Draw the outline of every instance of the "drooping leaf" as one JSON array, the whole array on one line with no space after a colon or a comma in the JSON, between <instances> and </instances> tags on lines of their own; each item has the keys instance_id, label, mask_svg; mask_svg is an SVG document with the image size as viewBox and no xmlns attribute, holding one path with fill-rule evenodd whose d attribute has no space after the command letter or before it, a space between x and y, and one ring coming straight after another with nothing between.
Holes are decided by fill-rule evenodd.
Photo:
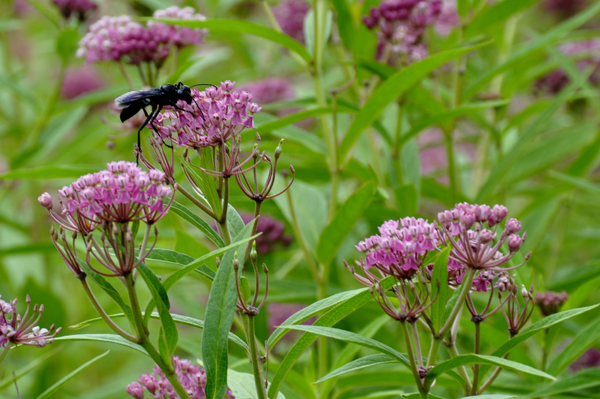
<instances>
[{"instance_id":1,"label":"drooping leaf","mask_svg":"<svg viewBox=\"0 0 600 399\"><path fill-rule=\"evenodd\" d=\"M56 341L85 341L102 342L114 344L126 347L137 351L145 355L149 356L147 352L140 346L118 335L114 334L75 334L77 335L60 336L53 339Z\"/></svg>"},{"instance_id":2,"label":"drooping leaf","mask_svg":"<svg viewBox=\"0 0 600 399\"><path fill-rule=\"evenodd\" d=\"M499 357L477 354L467 354L463 355L460 355L448 360L440 362L430 370L428 371L427 378L433 380L439 375L455 368L469 364L483 364L499 366L506 369L518 371L552 380L556 380L553 376L529 366L513 361Z\"/></svg>"},{"instance_id":3,"label":"drooping leaf","mask_svg":"<svg viewBox=\"0 0 600 399\"><path fill-rule=\"evenodd\" d=\"M382 353L381 354L369 355L350 362L343 366L332 371L315 382L316 383L320 383L335 377L350 373L369 367L382 364L395 363L400 362L392 356Z\"/></svg>"},{"instance_id":4,"label":"drooping leaf","mask_svg":"<svg viewBox=\"0 0 600 399\"><path fill-rule=\"evenodd\" d=\"M101 169L100 167L80 166L47 166L25 169L12 170L0 175L0 180L32 179L44 179L67 178L77 178L85 174L96 172Z\"/></svg>"},{"instance_id":5,"label":"drooping leaf","mask_svg":"<svg viewBox=\"0 0 600 399\"><path fill-rule=\"evenodd\" d=\"M596 368L587 369L577 374L555 382L545 387L530 394L521 397L525 399L534 398L541 398L565 393L574 392L578 390L600 386L600 369Z\"/></svg>"}]
</instances>

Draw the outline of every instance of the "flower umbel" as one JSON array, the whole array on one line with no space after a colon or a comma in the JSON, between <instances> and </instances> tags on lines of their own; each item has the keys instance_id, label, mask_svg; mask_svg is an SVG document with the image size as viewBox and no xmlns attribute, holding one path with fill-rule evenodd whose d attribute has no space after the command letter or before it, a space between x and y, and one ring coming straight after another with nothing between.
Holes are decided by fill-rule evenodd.
<instances>
[{"instance_id":1,"label":"flower umbel","mask_svg":"<svg viewBox=\"0 0 600 399\"><path fill-rule=\"evenodd\" d=\"M43 347L47 344L53 342L53 338L61 331L61 328L55 329L54 323L49 329L39 327L36 325L39 321L44 311L44 306L35 304L30 315L30 306L31 300L28 294L26 300L27 308L23 316L16 312L16 307L17 299L10 302L0 301L0 347L5 348L7 344L24 345Z\"/></svg>"},{"instance_id":2,"label":"flower umbel","mask_svg":"<svg viewBox=\"0 0 600 399\"><path fill-rule=\"evenodd\" d=\"M569 295L564 291L559 293L557 292L547 291L545 292L540 292L536 293L535 298L535 304L537 304L541 311L544 316L549 316L549 315L557 313L562 305L569 299Z\"/></svg>"},{"instance_id":3,"label":"flower umbel","mask_svg":"<svg viewBox=\"0 0 600 399\"><path fill-rule=\"evenodd\" d=\"M143 399L145 391L149 392L152 398L167 399L179 398L164 373L158 366L154 366L154 374L146 373L141 375L138 382L134 382L127 386L127 393L137 399ZM205 390L206 382L206 375L205 370L193 364L188 360L174 357L173 362L175 369L175 373L191 399L202 399L206 398ZM224 399L236 399L230 389L227 389Z\"/></svg>"}]
</instances>

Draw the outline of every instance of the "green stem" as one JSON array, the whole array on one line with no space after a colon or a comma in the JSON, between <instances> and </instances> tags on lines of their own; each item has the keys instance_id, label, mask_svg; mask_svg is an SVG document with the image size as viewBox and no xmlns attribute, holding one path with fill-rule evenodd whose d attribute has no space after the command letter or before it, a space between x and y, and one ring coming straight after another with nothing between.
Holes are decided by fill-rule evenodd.
<instances>
[{"instance_id":1,"label":"green stem","mask_svg":"<svg viewBox=\"0 0 600 399\"><path fill-rule=\"evenodd\" d=\"M10 343L7 343L5 348L4 349L0 354L0 364L4 358L5 358L8 353L10 349L11 345Z\"/></svg>"},{"instance_id":2,"label":"green stem","mask_svg":"<svg viewBox=\"0 0 600 399\"><path fill-rule=\"evenodd\" d=\"M121 336L134 343L138 343L138 339L134 336L126 332L119 327L108 315L104 310L97 300L91 289L85 277L80 280L84 290L91 302L94 307L98 313L108 326L114 331Z\"/></svg>"},{"instance_id":3,"label":"green stem","mask_svg":"<svg viewBox=\"0 0 600 399\"><path fill-rule=\"evenodd\" d=\"M254 222L250 236L256 235L260 213L262 202L258 201L256 201L255 206L254 218ZM248 242L244 256L242 264L243 265L246 261L250 253L252 247L252 243L253 241L252 240Z\"/></svg>"},{"instance_id":4,"label":"green stem","mask_svg":"<svg viewBox=\"0 0 600 399\"><path fill-rule=\"evenodd\" d=\"M271 9L266 0L261 0L261 4L273 28L281 34L282 30L275 17ZM301 66L306 67L308 66L304 59L299 55L293 51L289 51L289 53L293 59L297 61Z\"/></svg>"},{"instance_id":5,"label":"green stem","mask_svg":"<svg viewBox=\"0 0 600 399\"><path fill-rule=\"evenodd\" d=\"M543 353L541 366L541 370L544 371L546 370L549 349L548 346L548 341L549 329L545 329L544 332L544 340Z\"/></svg>"},{"instance_id":6,"label":"green stem","mask_svg":"<svg viewBox=\"0 0 600 399\"><path fill-rule=\"evenodd\" d=\"M439 351L440 344L442 343L442 338L438 338L433 335L433 339L431 344L430 349L429 355L427 361L427 369L434 366L436 361L437 356ZM430 379L425 379L424 386L425 390L429 391L430 388L433 381L428 380Z\"/></svg>"},{"instance_id":7,"label":"green stem","mask_svg":"<svg viewBox=\"0 0 600 399\"><path fill-rule=\"evenodd\" d=\"M122 74L126 80L129 87L131 91L135 90L135 86L132 80L130 75L127 72L122 62L118 62L119 68Z\"/></svg>"},{"instance_id":8,"label":"green stem","mask_svg":"<svg viewBox=\"0 0 600 399\"><path fill-rule=\"evenodd\" d=\"M135 287L135 282L132 273L128 273L124 277L136 328L138 339L138 344L142 346L159 367L165 374L165 376L181 399L191 399L179 380L175 372L171 362L165 362L160 354L149 340L148 333L144 325L143 318L139 301Z\"/></svg>"},{"instance_id":9,"label":"green stem","mask_svg":"<svg viewBox=\"0 0 600 399\"><path fill-rule=\"evenodd\" d=\"M469 376L468 375L464 366L462 366L457 368L459 374L463 379L465 383L464 389L465 395L468 395L472 388ZM456 346L454 342L453 342L449 345L447 345L447 350L451 358L453 358L457 356L459 356Z\"/></svg>"},{"instance_id":10,"label":"green stem","mask_svg":"<svg viewBox=\"0 0 600 399\"><path fill-rule=\"evenodd\" d=\"M246 338L250 348L250 358L252 366L255 384L258 396L258 399L267 399L266 381L264 375L263 358L262 358L256 341L255 330L255 323L254 316L244 314L242 317Z\"/></svg>"},{"instance_id":11,"label":"green stem","mask_svg":"<svg viewBox=\"0 0 600 399\"><path fill-rule=\"evenodd\" d=\"M401 153L400 141L403 125L403 113L402 100L398 100L398 110L396 128L393 148L392 155L392 159L396 176L398 186L404 185L403 184L402 168L400 161L400 151Z\"/></svg>"},{"instance_id":12,"label":"green stem","mask_svg":"<svg viewBox=\"0 0 600 399\"><path fill-rule=\"evenodd\" d=\"M471 393L474 396L478 394L479 375L480 365L475 363L473 370L473 381ZM482 323L475 321L475 338L474 353L479 355L480 351L480 324Z\"/></svg>"},{"instance_id":13,"label":"green stem","mask_svg":"<svg viewBox=\"0 0 600 399\"><path fill-rule=\"evenodd\" d=\"M178 184L176 189L180 192L193 203L204 212L212 218L216 220L218 219L214 212L209 208L205 205L203 204L196 198L184 188L180 185Z\"/></svg>"},{"instance_id":14,"label":"green stem","mask_svg":"<svg viewBox=\"0 0 600 399\"><path fill-rule=\"evenodd\" d=\"M448 162L448 172L450 183L451 196L453 203L458 202L460 189L459 186L460 185L459 178L457 171L456 164L454 148L453 142L452 131L444 133L444 139L446 150Z\"/></svg>"},{"instance_id":15,"label":"green stem","mask_svg":"<svg viewBox=\"0 0 600 399\"><path fill-rule=\"evenodd\" d=\"M438 338L443 338L444 335L452 325L456 316L457 316L459 311L462 307L467 294L471 287L475 272L475 269L470 268L467 273L466 277L463 281L463 283L460 287L461 291L454 307L451 312L449 317L446 322L443 326L438 333Z\"/></svg>"},{"instance_id":16,"label":"green stem","mask_svg":"<svg viewBox=\"0 0 600 399\"><path fill-rule=\"evenodd\" d=\"M400 321L407 349L407 353L410 361L412 373L419 392L422 398L428 398L428 394L425 390L421 382L414 356L411 342L408 329L405 321Z\"/></svg>"},{"instance_id":17,"label":"green stem","mask_svg":"<svg viewBox=\"0 0 600 399\"><path fill-rule=\"evenodd\" d=\"M231 243L231 237L228 226L227 221L227 212L229 197L229 178L224 178L223 187L224 185L223 203L222 208L222 212L221 216L218 221L222 232L224 242L228 245Z\"/></svg>"}]
</instances>

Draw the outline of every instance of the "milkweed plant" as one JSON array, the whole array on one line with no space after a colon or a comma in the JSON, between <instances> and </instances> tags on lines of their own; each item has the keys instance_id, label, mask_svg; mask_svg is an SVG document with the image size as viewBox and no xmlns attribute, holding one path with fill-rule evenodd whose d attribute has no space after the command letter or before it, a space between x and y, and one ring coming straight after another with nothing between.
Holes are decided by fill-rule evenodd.
<instances>
[{"instance_id":1,"label":"milkweed plant","mask_svg":"<svg viewBox=\"0 0 600 399\"><path fill-rule=\"evenodd\" d=\"M15 1L1 3L0 127L4 141L0 154L0 397L217 399L486 398L596 397L600 384L599 233L600 101L600 3L592 1L525 0L248 0L194 2L61 0Z\"/></svg>"}]
</instances>

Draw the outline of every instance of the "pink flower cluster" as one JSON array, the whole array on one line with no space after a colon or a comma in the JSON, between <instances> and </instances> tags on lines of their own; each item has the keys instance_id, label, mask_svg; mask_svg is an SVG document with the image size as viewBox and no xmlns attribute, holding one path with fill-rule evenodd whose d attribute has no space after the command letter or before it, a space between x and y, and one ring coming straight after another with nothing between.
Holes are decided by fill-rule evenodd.
<instances>
[{"instance_id":1,"label":"pink flower cluster","mask_svg":"<svg viewBox=\"0 0 600 399\"><path fill-rule=\"evenodd\" d=\"M44 306L35 305L31 314L29 316L31 299L28 294L26 299L27 307L25 314L22 316L16 313L16 307L17 299L7 302L0 299L0 348L5 348L7 344L24 345L43 347L47 344L53 342L53 338L61 331L61 327L55 330L54 324L48 329L36 326L44 310Z\"/></svg>"},{"instance_id":2,"label":"pink flower cluster","mask_svg":"<svg viewBox=\"0 0 600 399\"><path fill-rule=\"evenodd\" d=\"M169 54L169 46L181 47L201 43L203 37L207 34L206 30L167 25L159 22L148 23L147 27L133 21L129 16L124 15L116 17L105 16L90 26L89 31L80 41L77 56L86 59L88 63L102 61L122 61L130 64L153 63L160 65ZM189 7L181 9L174 7L170 7L164 10L157 10L153 16L164 18L174 18L190 20L202 20L206 18L201 14L194 14L194 10Z\"/></svg>"},{"instance_id":3,"label":"pink flower cluster","mask_svg":"<svg viewBox=\"0 0 600 399\"><path fill-rule=\"evenodd\" d=\"M62 15L65 19L69 19L72 16L74 16L81 21L85 20L88 13L98 8L97 4L89 0L51 0L59 9Z\"/></svg>"},{"instance_id":4,"label":"pink flower cluster","mask_svg":"<svg viewBox=\"0 0 600 399\"><path fill-rule=\"evenodd\" d=\"M168 37L169 43L174 46L180 48L192 45L197 45L202 43L204 37L208 35L208 30L206 29L183 27L185 26L168 25L160 22L148 21L148 28L165 31ZM153 14L153 18L163 18L168 19L200 21L207 20L203 14L198 13L191 7L180 8L176 6L172 6L162 10L156 10Z\"/></svg>"},{"instance_id":5,"label":"pink flower cluster","mask_svg":"<svg viewBox=\"0 0 600 399\"><path fill-rule=\"evenodd\" d=\"M273 8L273 13L277 22L280 26L283 32L300 42L304 43L304 20L306 15L310 9L310 7L306 1L302 0L283 0L279 5Z\"/></svg>"},{"instance_id":6,"label":"pink flower cluster","mask_svg":"<svg viewBox=\"0 0 600 399\"><path fill-rule=\"evenodd\" d=\"M397 54L404 55L408 58L404 62L409 63L418 61L427 56L428 52L422 41L426 27L433 24L442 11L442 0L385 0L377 7L372 7L369 15L363 17L364 24L371 30L378 28L380 46L389 46L390 52ZM387 59L382 61L387 62Z\"/></svg>"},{"instance_id":7,"label":"pink flower cluster","mask_svg":"<svg viewBox=\"0 0 600 399\"><path fill-rule=\"evenodd\" d=\"M499 267L509 261L512 257L521 247L526 237L525 233L522 237L516 234L521 228L521 223L516 219L512 218L507 220L504 229L498 238L497 233L499 224L503 222L508 213L507 208L501 205L496 205L492 208L486 205L480 205L463 203L450 210L439 213L438 218L441 228L439 228L442 245L451 245L453 249L450 256L451 260L462 267L500 271L510 270L514 268L499 269ZM505 255L498 251L505 242L509 250L509 254Z\"/></svg>"},{"instance_id":8,"label":"pink flower cluster","mask_svg":"<svg viewBox=\"0 0 600 399\"><path fill-rule=\"evenodd\" d=\"M363 270L366 274L371 267L376 267L382 275L390 275L404 279L412 277L419 269L427 252L435 250L439 240L434 225L425 220L407 217L398 221L394 220L389 220L379 227L380 235L374 235L362 241L356 246L357 250L366 254ZM368 286L373 283L365 282Z\"/></svg>"},{"instance_id":9,"label":"pink flower cluster","mask_svg":"<svg viewBox=\"0 0 600 399\"><path fill-rule=\"evenodd\" d=\"M104 82L92 66L84 66L86 67L73 68L69 68L66 72L61 90L61 97L68 100L75 98L79 96L99 89L105 86Z\"/></svg>"},{"instance_id":10,"label":"pink flower cluster","mask_svg":"<svg viewBox=\"0 0 600 399\"><path fill-rule=\"evenodd\" d=\"M193 101L191 105L179 100L177 105L186 111L170 109L158 116L154 124L163 139L169 138L176 142L178 146L196 148L212 146L216 146L237 135L244 129L254 127L253 115L261 110L262 108L252 101L253 95L246 91L234 91L235 83L228 80L221 83L220 87L212 86L201 92L196 88L192 89ZM171 122L165 126L164 121Z\"/></svg>"},{"instance_id":11,"label":"pink flower cluster","mask_svg":"<svg viewBox=\"0 0 600 399\"><path fill-rule=\"evenodd\" d=\"M145 390L150 393L152 398L163 399L174 399L179 397L165 376L164 372L156 365L153 370L155 375L148 373L142 374L137 382L130 383L126 389L128 394L137 399L143 399ZM205 391L206 379L206 375L204 370L185 359L181 360L177 357L173 357L173 361L178 379L186 390L191 399L206 399ZM231 391L228 389L224 397L226 399L235 399Z\"/></svg>"},{"instance_id":12,"label":"pink flower cluster","mask_svg":"<svg viewBox=\"0 0 600 399\"><path fill-rule=\"evenodd\" d=\"M569 299L569 295L564 291L560 292L547 291L545 292L540 292L536 293L535 298L535 302L539 307L543 315L548 316L557 313L562 305Z\"/></svg>"},{"instance_id":13,"label":"pink flower cluster","mask_svg":"<svg viewBox=\"0 0 600 399\"><path fill-rule=\"evenodd\" d=\"M86 235L102 222L117 222L121 223L140 220L151 224L161 219L169 209L173 199L174 192L171 187L165 184L165 176L163 172L154 169L147 172L141 170L136 164L123 161L107 163L107 169L93 174L84 175L70 185L59 190L60 213L53 210L53 197L48 193L42 194L38 199L39 203L47 209L54 220L63 228ZM164 200L171 198L169 204L165 208Z\"/></svg>"},{"instance_id":14,"label":"pink flower cluster","mask_svg":"<svg viewBox=\"0 0 600 399\"><path fill-rule=\"evenodd\" d=\"M267 78L265 79L249 83L243 86L243 90L244 90L253 94L253 99L260 104L268 104L295 99L295 93L293 88L287 80L278 78Z\"/></svg>"},{"instance_id":15,"label":"pink flower cluster","mask_svg":"<svg viewBox=\"0 0 600 399\"><path fill-rule=\"evenodd\" d=\"M291 244L292 236L284 234L285 225L281 222L267 215L261 214L257 226L257 233L263 233L255 239L258 252L264 254L274 251L277 246L280 245L287 247ZM254 215L243 213L240 215L245 224L247 224L254 219Z\"/></svg>"}]
</instances>

